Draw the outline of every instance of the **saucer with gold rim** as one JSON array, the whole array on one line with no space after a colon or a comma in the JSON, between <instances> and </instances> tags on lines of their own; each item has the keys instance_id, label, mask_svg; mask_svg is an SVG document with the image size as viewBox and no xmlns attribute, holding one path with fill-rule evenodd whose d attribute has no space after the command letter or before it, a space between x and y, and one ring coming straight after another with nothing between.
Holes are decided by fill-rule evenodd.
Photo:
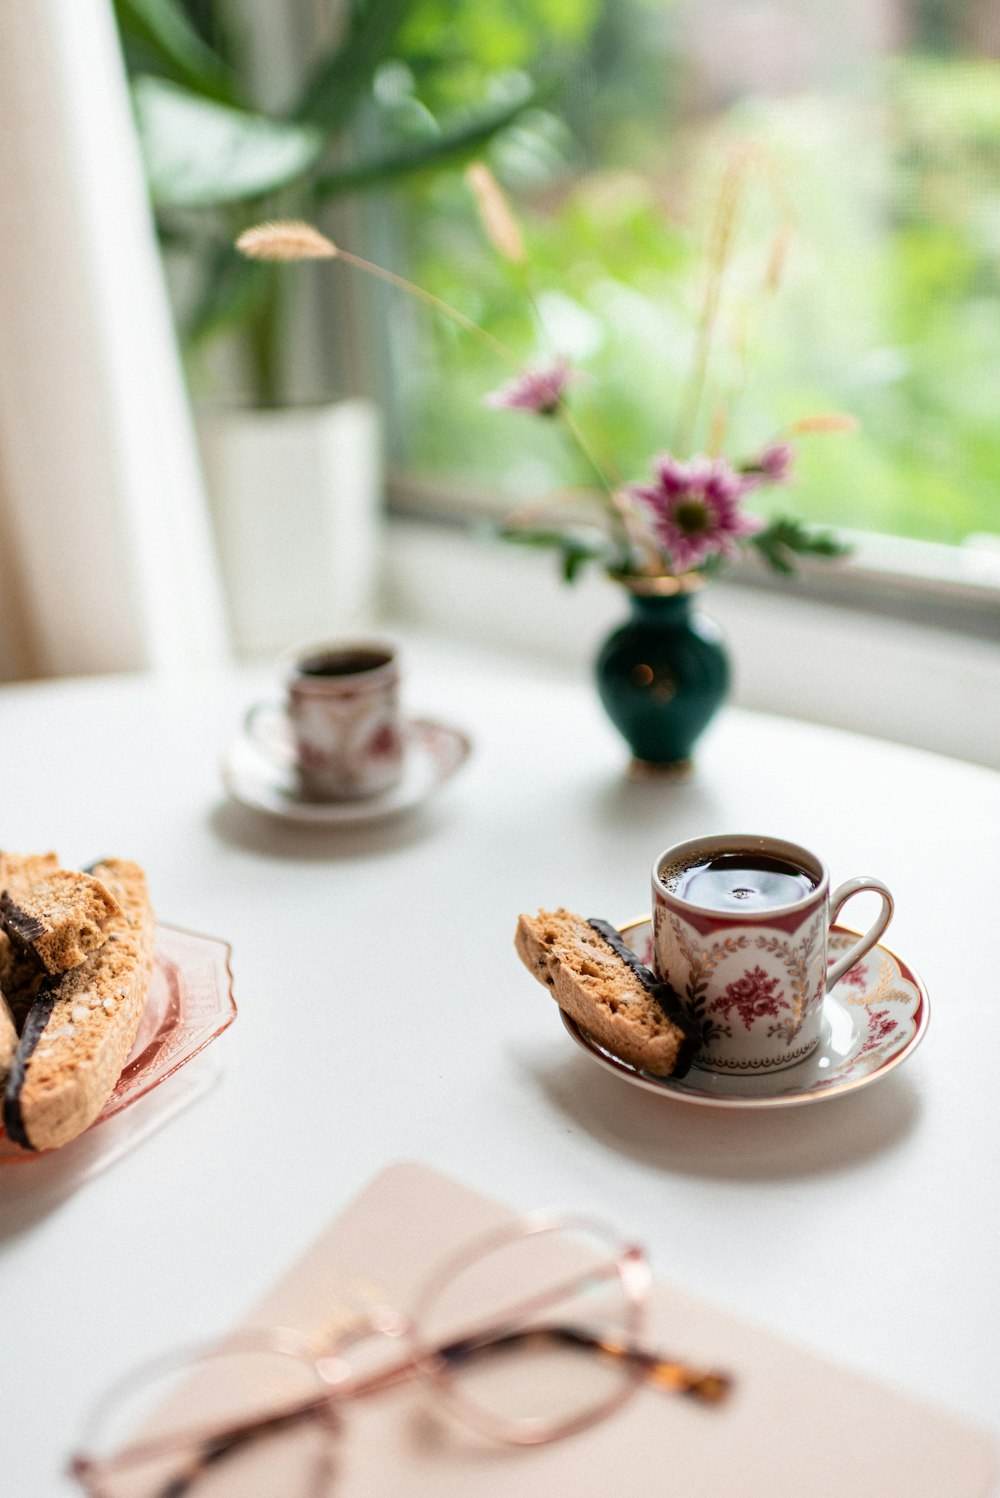
<instances>
[{"instance_id":1,"label":"saucer with gold rim","mask_svg":"<svg viewBox=\"0 0 1000 1498\"><path fill-rule=\"evenodd\" d=\"M818 1102L856 1090L882 1079L911 1055L927 1030L930 1012L926 988L910 966L881 942L845 974L825 999L821 1041L814 1052L796 1065L764 1076L723 1075L703 1070L695 1063L684 1078L659 1077L636 1068L602 1047L565 1013L560 1016L570 1036L594 1061L621 1079L650 1092L702 1107L753 1110ZM651 963L652 921L647 916L620 927L622 937L645 964ZM837 924L831 928L829 948L831 961L857 939L858 933Z\"/></svg>"},{"instance_id":2,"label":"saucer with gold rim","mask_svg":"<svg viewBox=\"0 0 1000 1498\"><path fill-rule=\"evenodd\" d=\"M404 772L400 784L389 791L354 800L320 801L302 796L291 763L284 765L275 762L247 733L241 734L230 747L221 764L221 778L229 795L247 808L281 820L317 827L355 826L379 821L413 811L450 779L466 761L472 749L470 738L457 727L426 717L408 719L405 724Z\"/></svg>"}]
</instances>

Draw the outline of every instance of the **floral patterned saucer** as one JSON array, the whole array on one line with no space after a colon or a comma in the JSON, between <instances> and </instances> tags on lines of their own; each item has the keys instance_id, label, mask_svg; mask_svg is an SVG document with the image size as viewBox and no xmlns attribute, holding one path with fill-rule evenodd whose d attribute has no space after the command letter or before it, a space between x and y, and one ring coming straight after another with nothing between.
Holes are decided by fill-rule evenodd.
<instances>
[{"instance_id":1,"label":"floral patterned saucer","mask_svg":"<svg viewBox=\"0 0 1000 1498\"><path fill-rule=\"evenodd\" d=\"M390 791L356 800L319 802L301 796L292 770L275 764L245 733L231 745L221 767L222 780L229 795L241 804L266 815L301 824L329 827L370 823L413 810L455 774L471 752L471 741L461 730L429 718L409 719L402 783Z\"/></svg>"},{"instance_id":2,"label":"floral patterned saucer","mask_svg":"<svg viewBox=\"0 0 1000 1498\"><path fill-rule=\"evenodd\" d=\"M929 997L919 977L897 955L880 943L845 974L826 999L820 1045L807 1059L780 1072L754 1076L715 1074L694 1066L684 1079L662 1078L640 1070L602 1048L564 1012L561 1016L568 1033L587 1054L614 1074L643 1089L703 1107L738 1109L772 1108L817 1102L880 1080L910 1055L922 1039L929 1021ZM651 962L652 921L647 917L622 926L621 935L645 963ZM831 961L857 939L857 932L836 925L830 932L829 952Z\"/></svg>"}]
</instances>

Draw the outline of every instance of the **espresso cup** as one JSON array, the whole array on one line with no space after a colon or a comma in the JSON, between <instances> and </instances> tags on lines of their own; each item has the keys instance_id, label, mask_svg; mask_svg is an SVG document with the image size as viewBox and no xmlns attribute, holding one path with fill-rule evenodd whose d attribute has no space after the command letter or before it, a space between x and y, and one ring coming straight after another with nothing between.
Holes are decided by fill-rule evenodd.
<instances>
[{"instance_id":1,"label":"espresso cup","mask_svg":"<svg viewBox=\"0 0 1000 1498\"><path fill-rule=\"evenodd\" d=\"M260 703L251 708L245 720L245 731L272 760L295 771L302 796L315 800L342 800L369 797L392 790L402 778L405 738L399 703L399 666L395 647L385 640L351 639L314 647L296 658L286 678L286 696L284 704Z\"/></svg>"},{"instance_id":2,"label":"espresso cup","mask_svg":"<svg viewBox=\"0 0 1000 1498\"><path fill-rule=\"evenodd\" d=\"M776 837L741 835L706 836L678 844L660 855L653 865L653 964L657 975L671 984L702 1035L694 1064L707 1071L731 1074L762 1074L781 1070L805 1060L820 1043L824 998L835 983L878 942L892 918L893 897L880 879L864 876L848 880L830 894L829 872L820 858L803 847ZM828 932L848 899L868 889L881 895L882 909L869 930L832 964L828 963Z\"/></svg>"}]
</instances>

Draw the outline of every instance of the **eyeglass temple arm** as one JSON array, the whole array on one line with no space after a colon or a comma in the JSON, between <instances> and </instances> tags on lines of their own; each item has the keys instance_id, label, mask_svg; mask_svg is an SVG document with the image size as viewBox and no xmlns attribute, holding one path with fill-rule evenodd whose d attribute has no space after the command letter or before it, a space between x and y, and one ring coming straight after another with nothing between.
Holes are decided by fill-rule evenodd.
<instances>
[{"instance_id":1,"label":"eyeglass temple arm","mask_svg":"<svg viewBox=\"0 0 1000 1498\"><path fill-rule=\"evenodd\" d=\"M323 1393L272 1415L264 1415L196 1438L187 1471L171 1477L164 1488L151 1498L184 1498L199 1478L216 1463L257 1439L278 1433L304 1420L325 1412L329 1405L329 1396ZM125 1469L136 1463L172 1455L191 1443L191 1436L166 1439L152 1439L129 1448L118 1456L99 1462L84 1456L76 1456L70 1464L70 1473L87 1483L95 1468L108 1472Z\"/></svg>"},{"instance_id":2,"label":"eyeglass temple arm","mask_svg":"<svg viewBox=\"0 0 1000 1498\"><path fill-rule=\"evenodd\" d=\"M494 1333L453 1343L438 1350L438 1355L449 1363L458 1363L477 1356L506 1350L528 1340L553 1341L627 1363L643 1372L646 1381L663 1390L678 1393L705 1403L721 1403L733 1388L731 1376L716 1370L698 1369L670 1358L619 1342L606 1340L576 1327L557 1325Z\"/></svg>"},{"instance_id":3,"label":"eyeglass temple arm","mask_svg":"<svg viewBox=\"0 0 1000 1498\"><path fill-rule=\"evenodd\" d=\"M677 1393L707 1404L721 1404L731 1391L733 1381L729 1375L717 1370L698 1369L677 1360L622 1343L606 1341L576 1327L555 1325L515 1330L497 1329L435 1348L429 1355L448 1364L456 1364L484 1355L511 1350L529 1340L552 1341L626 1362L642 1370L646 1381L664 1391ZM414 1370L414 1360L408 1357L367 1377L351 1383L344 1391L345 1397L358 1398L388 1389L410 1376Z\"/></svg>"}]
</instances>

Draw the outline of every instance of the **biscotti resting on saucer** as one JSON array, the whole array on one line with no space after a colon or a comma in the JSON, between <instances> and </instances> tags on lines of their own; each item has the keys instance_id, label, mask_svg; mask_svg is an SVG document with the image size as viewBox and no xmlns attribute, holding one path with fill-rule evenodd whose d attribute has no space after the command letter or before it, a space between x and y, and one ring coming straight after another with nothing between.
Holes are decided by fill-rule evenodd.
<instances>
[{"instance_id":1,"label":"biscotti resting on saucer","mask_svg":"<svg viewBox=\"0 0 1000 1498\"><path fill-rule=\"evenodd\" d=\"M67 973L44 975L24 1025L4 1091L3 1122L12 1141L38 1151L58 1146L77 1136L96 1118L117 1082L136 1035L147 997L153 964L155 927L143 870L132 862L110 859L93 867L92 874L108 891L119 911L106 921L104 945Z\"/></svg>"},{"instance_id":2,"label":"biscotti resting on saucer","mask_svg":"<svg viewBox=\"0 0 1000 1498\"><path fill-rule=\"evenodd\" d=\"M529 972L550 989L558 1005L601 1046L637 1068L662 1076L683 1076L690 1067L698 1044L698 1029L684 1011L674 990L655 976L622 941L614 927L598 919L589 920L561 908L553 912L540 911L536 917L520 915L515 940L516 949Z\"/></svg>"}]
</instances>

